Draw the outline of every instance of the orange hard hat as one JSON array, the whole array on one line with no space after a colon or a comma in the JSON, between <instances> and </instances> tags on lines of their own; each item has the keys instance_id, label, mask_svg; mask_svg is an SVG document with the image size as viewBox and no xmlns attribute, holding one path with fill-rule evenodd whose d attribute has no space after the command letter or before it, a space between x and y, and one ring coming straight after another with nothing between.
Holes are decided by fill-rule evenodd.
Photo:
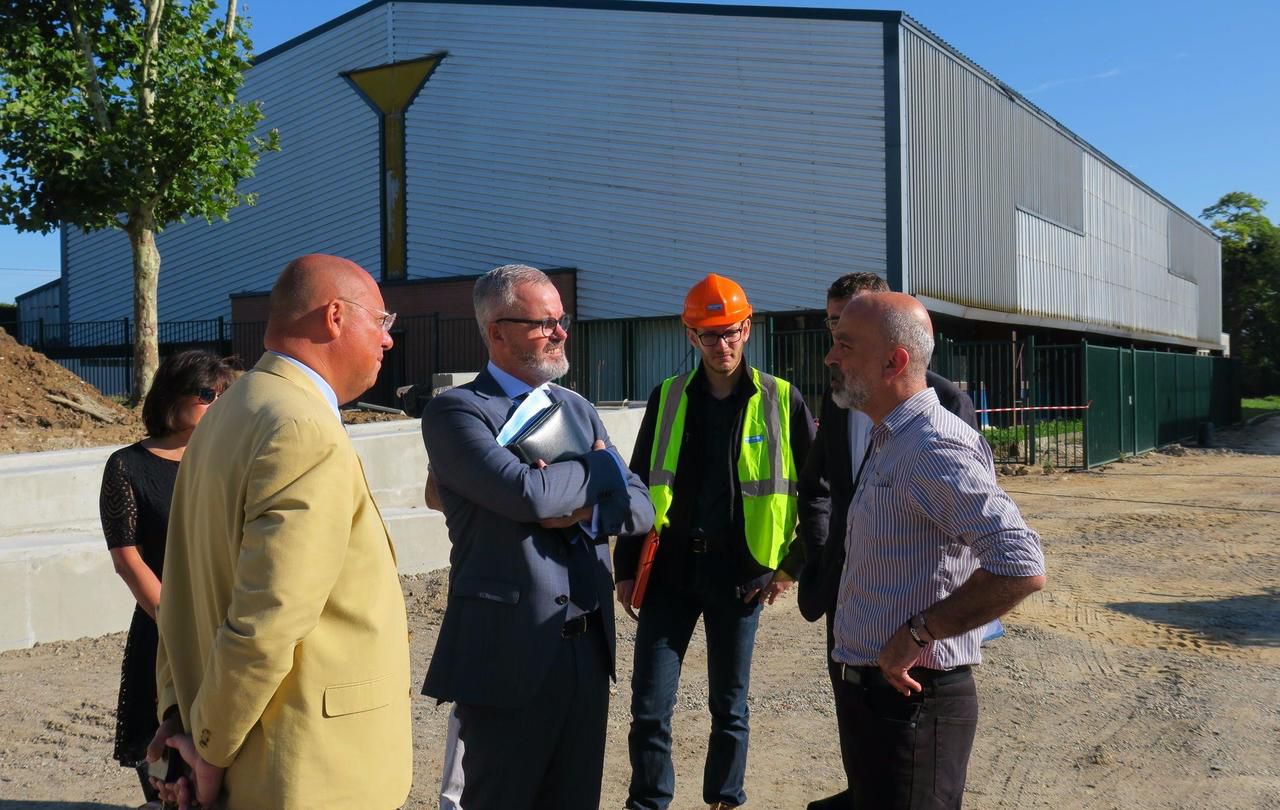
<instances>
[{"instance_id":1,"label":"orange hard hat","mask_svg":"<svg viewBox=\"0 0 1280 810\"><path fill-rule=\"evenodd\" d=\"M752 316L752 309L741 286L728 278L714 274L709 274L692 287L685 298L683 316L684 325L693 328L711 328L732 326Z\"/></svg>"}]
</instances>

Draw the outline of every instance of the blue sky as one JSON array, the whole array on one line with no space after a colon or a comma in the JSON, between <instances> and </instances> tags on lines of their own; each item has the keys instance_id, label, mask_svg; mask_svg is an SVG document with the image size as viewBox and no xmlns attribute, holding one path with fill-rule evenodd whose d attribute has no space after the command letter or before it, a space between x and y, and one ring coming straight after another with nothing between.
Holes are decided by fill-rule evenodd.
<instances>
[{"instance_id":1,"label":"blue sky","mask_svg":"<svg viewBox=\"0 0 1280 810\"><path fill-rule=\"evenodd\" d=\"M1228 191L1245 190L1274 203L1268 211L1273 221L1280 220L1280 64L1277 58L1280 5L1269 0L1246 0L1216 7L1202 2L1131 0L1124 2L957 2L953 0L853 3L812 1L756 4L902 9L1187 212L1197 214ZM0 228L0 302L12 302L14 296L56 277L59 265L58 236L18 234L11 227ZM255 46L260 51L279 44L361 4L355 0L260 0L240 5L252 20Z\"/></svg>"}]
</instances>

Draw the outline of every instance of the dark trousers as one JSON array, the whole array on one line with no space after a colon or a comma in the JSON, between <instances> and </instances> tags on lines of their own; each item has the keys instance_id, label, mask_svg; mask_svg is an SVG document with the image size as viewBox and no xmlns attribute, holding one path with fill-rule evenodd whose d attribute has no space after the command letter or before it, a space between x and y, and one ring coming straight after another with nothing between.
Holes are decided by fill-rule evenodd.
<instances>
[{"instance_id":1,"label":"dark trousers","mask_svg":"<svg viewBox=\"0 0 1280 810\"><path fill-rule=\"evenodd\" d=\"M609 695L608 655L602 629L597 622L580 637L560 639L555 660L538 694L527 705L511 710L461 703L456 706L464 779L461 806L470 810L597 810L600 800Z\"/></svg>"},{"instance_id":2,"label":"dark trousers","mask_svg":"<svg viewBox=\"0 0 1280 810\"><path fill-rule=\"evenodd\" d=\"M632 723L628 739L632 773L626 807L635 810L664 810L674 797L675 777L671 756L671 722L684 656L700 615L704 621L707 645L708 675L708 700L712 723L703 775L703 799L708 804L723 802L736 807L747 802L744 788L749 732L748 694L751 662L760 611L759 599L749 605L743 603L731 585L709 583L694 590L672 587L651 588L646 597L637 629L632 687Z\"/></svg>"},{"instance_id":3,"label":"dark trousers","mask_svg":"<svg viewBox=\"0 0 1280 810\"><path fill-rule=\"evenodd\" d=\"M948 810L961 807L969 757L977 726L978 702L971 670L944 672L913 669L911 675L924 686L923 691L906 698L889 686L874 668L858 668L863 682L853 684L841 677L837 664L833 671L842 758L849 781L852 807L891 810Z\"/></svg>"}]
</instances>

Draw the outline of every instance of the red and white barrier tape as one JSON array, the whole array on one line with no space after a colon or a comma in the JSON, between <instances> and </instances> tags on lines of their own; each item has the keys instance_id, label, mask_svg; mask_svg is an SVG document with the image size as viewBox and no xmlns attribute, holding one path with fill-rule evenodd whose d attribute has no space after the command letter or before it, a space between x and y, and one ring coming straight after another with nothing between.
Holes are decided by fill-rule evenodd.
<instances>
[{"instance_id":1,"label":"red and white barrier tape","mask_svg":"<svg viewBox=\"0 0 1280 810\"><path fill-rule=\"evenodd\" d=\"M1017 412L1035 411L1052 410L1086 410L1091 407L1091 403L1079 406L1032 406L1008 408L998 408L976 409L974 413L994 413Z\"/></svg>"}]
</instances>

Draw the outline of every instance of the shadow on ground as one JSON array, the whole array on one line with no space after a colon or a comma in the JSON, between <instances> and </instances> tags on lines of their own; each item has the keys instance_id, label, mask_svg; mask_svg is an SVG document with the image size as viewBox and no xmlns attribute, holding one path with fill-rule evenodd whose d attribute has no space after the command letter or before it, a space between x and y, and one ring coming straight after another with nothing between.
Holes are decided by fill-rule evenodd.
<instances>
[{"instance_id":1,"label":"shadow on ground","mask_svg":"<svg viewBox=\"0 0 1280 810\"><path fill-rule=\"evenodd\" d=\"M1216 446L1227 448L1243 453L1258 455L1280 455L1280 411L1254 419L1250 424L1221 429L1217 434L1215 442Z\"/></svg>"},{"instance_id":2,"label":"shadow on ground","mask_svg":"<svg viewBox=\"0 0 1280 810\"><path fill-rule=\"evenodd\" d=\"M1269 588L1261 593L1213 600L1158 602L1122 602L1108 604L1110 609L1163 625L1180 628L1210 642L1257 647L1280 647L1280 588Z\"/></svg>"},{"instance_id":3,"label":"shadow on ground","mask_svg":"<svg viewBox=\"0 0 1280 810\"><path fill-rule=\"evenodd\" d=\"M0 810L131 810L131 806L116 804L107 804L95 802L71 802L47 800L14 800L0 799Z\"/></svg>"}]
</instances>

